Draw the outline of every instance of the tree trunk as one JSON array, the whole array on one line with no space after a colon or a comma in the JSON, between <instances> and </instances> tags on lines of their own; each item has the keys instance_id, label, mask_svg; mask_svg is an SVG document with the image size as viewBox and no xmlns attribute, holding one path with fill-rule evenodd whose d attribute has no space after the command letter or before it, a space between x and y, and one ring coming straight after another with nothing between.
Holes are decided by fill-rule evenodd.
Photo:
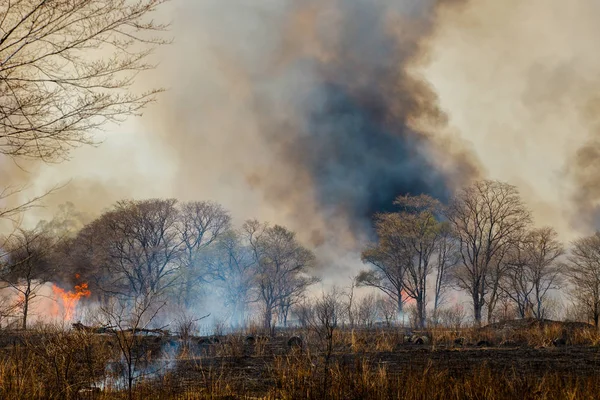
<instances>
[{"instance_id":1,"label":"tree trunk","mask_svg":"<svg viewBox=\"0 0 600 400\"><path fill-rule=\"evenodd\" d=\"M487 309L487 317L488 323L494 322L493 321L493 313L494 313L498 298L498 288L496 284L495 285L490 296Z\"/></svg>"},{"instance_id":2,"label":"tree trunk","mask_svg":"<svg viewBox=\"0 0 600 400\"><path fill-rule=\"evenodd\" d=\"M24 293L23 315L23 317L22 329L25 330L27 329L27 323L28 313L29 303L31 292L31 284L32 283L28 282L26 291Z\"/></svg>"},{"instance_id":3,"label":"tree trunk","mask_svg":"<svg viewBox=\"0 0 600 400\"><path fill-rule=\"evenodd\" d=\"M418 302L422 304L418 304L417 309L418 307L418 325L419 329L423 329L425 326L425 313L423 307L422 301L420 301Z\"/></svg>"},{"instance_id":4,"label":"tree trunk","mask_svg":"<svg viewBox=\"0 0 600 400\"><path fill-rule=\"evenodd\" d=\"M404 324L403 307L402 294L401 290L398 291L397 304L397 316L398 320L402 319L402 324Z\"/></svg>"},{"instance_id":5,"label":"tree trunk","mask_svg":"<svg viewBox=\"0 0 600 400\"><path fill-rule=\"evenodd\" d=\"M27 329L27 325L28 307L28 296L25 296L24 301L23 310L23 314L22 329L25 330Z\"/></svg>"},{"instance_id":6,"label":"tree trunk","mask_svg":"<svg viewBox=\"0 0 600 400\"><path fill-rule=\"evenodd\" d=\"M270 332L272 327L273 305L267 304L265 310L264 328L268 331Z\"/></svg>"},{"instance_id":7,"label":"tree trunk","mask_svg":"<svg viewBox=\"0 0 600 400\"><path fill-rule=\"evenodd\" d=\"M474 293L472 297L474 310L474 317L476 325L481 326L482 316L482 306L481 302L479 298L479 294L478 293Z\"/></svg>"},{"instance_id":8,"label":"tree trunk","mask_svg":"<svg viewBox=\"0 0 600 400\"><path fill-rule=\"evenodd\" d=\"M133 362L129 361L128 368L128 399L131 400L133 399L133 368L132 363Z\"/></svg>"},{"instance_id":9,"label":"tree trunk","mask_svg":"<svg viewBox=\"0 0 600 400\"><path fill-rule=\"evenodd\" d=\"M435 300L434 298L433 317L433 324L437 326L439 322L438 312L439 306L439 292L436 291Z\"/></svg>"},{"instance_id":10,"label":"tree trunk","mask_svg":"<svg viewBox=\"0 0 600 400\"><path fill-rule=\"evenodd\" d=\"M283 321L283 326L287 328L288 317L289 311L290 306L286 304L282 307Z\"/></svg>"},{"instance_id":11,"label":"tree trunk","mask_svg":"<svg viewBox=\"0 0 600 400\"><path fill-rule=\"evenodd\" d=\"M27 329L27 324L28 306L28 300L26 297L24 301L23 312L23 316L22 329L25 330Z\"/></svg>"},{"instance_id":12,"label":"tree trunk","mask_svg":"<svg viewBox=\"0 0 600 400\"><path fill-rule=\"evenodd\" d=\"M193 289L193 284L191 278L188 276L185 283L184 289L183 300L183 304L186 310L189 310L192 306L191 298L191 294Z\"/></svg>"},{"instance_id":13,"label":"tree trunk","mask_svg":"<svg viewBox=\"0 0 600 400\"><path fill-rule=\"evenodd\" d=\"M426 316L426 310L425 308L426 306L423 295L416 298L417 314L417 320L418 328L421 329L425 328Z\"/></svg>"}]
</instances>

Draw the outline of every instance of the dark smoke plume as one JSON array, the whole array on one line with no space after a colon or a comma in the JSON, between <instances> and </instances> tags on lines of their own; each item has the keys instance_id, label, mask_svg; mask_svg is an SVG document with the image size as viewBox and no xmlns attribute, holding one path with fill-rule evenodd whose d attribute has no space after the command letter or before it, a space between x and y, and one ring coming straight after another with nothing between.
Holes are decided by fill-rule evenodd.
<instances>
[{"instance_id":1,"label":"dark smoke plume","mask_svg":"<svg viewBox=\"0 0 600 400\"><path fill-rule=\"evenodd\" d=\"M300 239L318 248L320 259L338 260L346 256L350 263L360 263L355 253L370 234L372 214L390 209L396 195L427 193L444 201L455 186L474 177L478 171L463 143L442 132L448 129L447 115L439 108L436 94L419 71L428 63L429 40L436 28L439 7L454 7L455 1L375 0L183 0L171 3L174 44L160 54L161 66L150 79L169 89L145 115L143 133L122 149L108 149L109 141L98 149L129 160L126 168L99 165L82 178L76 177L63 195L52 200L57 204L69 199L88 212L99 211L121 197L173 197L183 200L214 200L231 210L236 219L254 218L282 224L297 232ZM92 158L86 156L82 163L88 165ZM75 163L68 167L79 172Z\"/></svg>"},{"instance_id":2,"label":"dark smoke plume","mask_svg":"<svg viewBox=\"0 0 600 400\"><path fill-rule=\"evenodd\" d=\"M328 235L321 230L332 221L345 221L350 231L359 232L365 229L374 213L390 209L397 195L426 193L445 201L453 186L472 177L475 169L469 162L470 157L454 158L455 154L442 152L431 131L446 127L446 117L437 105L436 97L426 81L409 70L426 55L427 50L420 42L433 31L437 2L348 0L344 1L295 1L268 4L248 1L206 2L195 14L209 13L220 25L199 23L187 27L186 35L198 35L197 29L208 31L216 59L238 101L251 110L251 118L233 114L231 118L245 119L244 124L257 126L249 150L257 160L243 162L241 168L230 172L244 175L249 186L263 194L270 207L283 209L290 220L295 220L296 229L309 231L311 240L318 245ZM231 146L236 146L234 134L243 143L249 136L241 129L234 132L188 132L180 147L188 149L200 146L206 135L232 135ZM189 163L181 162L181 173L189 173ZM314 213L329 223L314 223ZM250 156L246 154L233 159L234 163ZM181 99L176 99L179 106L190 107ZM171 120L187 119L183 114ZM204 77L200 74L194 78L201 81ZM184 94L188 102L193 97Z\"/></svg>"},{"instance_id":3,"label":"dark smoke plume","mask_svg":"<svg viewBox=\"0 0 600 400\"><path fill-rule=\"evenodd\" d=\"M72 177L71 185L50 200L56 205L71 199L81 211L97 212L120 198L174 197L183 200L214 200L231 210L236 221L254 217L296 230L303 241L321 245L318 251L331 253L331 261L347 256L348 263L360 263L355 252L370 229L371 214L388 208L396 194L429 193L443 200L452 189L477 175L517 185L537 224L555 226L564 241L598 228L598 218L591 218L600 203L598 127L599 58L594 39L600 35L599 1L521 0L177 0L158 17L172 20L174 43L157 55L161 65L150 82L169 89L142 119L129 120L130 125L119 128L97 149L79 149L73 161L54 167L46 166L24 178L39 192ZM14 183L13 174L4 165L7 178Z\"/></svg>"}]
</instances>

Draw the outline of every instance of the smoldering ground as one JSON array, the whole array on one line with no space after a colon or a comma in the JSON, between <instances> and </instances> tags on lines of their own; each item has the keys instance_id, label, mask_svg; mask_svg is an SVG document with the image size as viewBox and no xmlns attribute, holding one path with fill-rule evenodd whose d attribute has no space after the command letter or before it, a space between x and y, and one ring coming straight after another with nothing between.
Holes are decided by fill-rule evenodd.
<instances>
[{"instance_id":1,"label":"smoldering ground","mask_svg":"<svg viewBox=\"0 0 600 400\"><path fill-rule=\"evenodd\" d=\"M396 195L427 193L444 200L454 188L479 176L500 179L518 185L539 223L553 225L565 236L591 227L580 223L596 203L594 163L581 148L594 141L593 106L599 60L593 48L598 8L592 0L581 0L565 5L558 0L521 2L346 0L310 1L184 0L172 2L160 17L171 19L174 44L158 52L159 68L145 77L146 83L164 85L168 90L144 117L116 130L99 149L81 149L68 164L44 167L30 178L37 189L75 175L70 185L48 201L58 203L76 198L76 205L90 211L100 210L119 198L152 196L216 200L232 211L237 220L253 217L287 225L316 248L327 268L358 262L354 252L369 234L372 213L388 209Z\"/></svg>"}]
</instances>

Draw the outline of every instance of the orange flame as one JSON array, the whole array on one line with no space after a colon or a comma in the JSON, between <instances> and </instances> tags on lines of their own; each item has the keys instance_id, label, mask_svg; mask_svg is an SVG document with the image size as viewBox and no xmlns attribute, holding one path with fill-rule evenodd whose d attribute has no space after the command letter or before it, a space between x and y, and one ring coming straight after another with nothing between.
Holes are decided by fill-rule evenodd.
<instances>
[{"instance_id":1,"label":"orange flame","mask_svg":"<svg viewBox=\"0 0 600 400\"><path fill-rule=\"evenodd\" d=\"M80 285L76 285L73 292L65 290L53 284L52 289L57 298L62 304L63 311L65 320L72 320L75 308L79 301L83 297L88 297L91 295L91 291L88 288L88 283L81 283ZM54 314L58 314L58 309L56 309Z\"/></svg>"}]
</instances>

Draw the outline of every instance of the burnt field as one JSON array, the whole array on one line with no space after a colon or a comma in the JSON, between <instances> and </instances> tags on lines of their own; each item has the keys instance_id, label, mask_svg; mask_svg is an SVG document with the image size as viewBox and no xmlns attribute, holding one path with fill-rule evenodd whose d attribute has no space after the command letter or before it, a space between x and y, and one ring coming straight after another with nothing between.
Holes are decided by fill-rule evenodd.
<instances>
[{"instance_id":1,"label":"burnt field","mask_svg":"<svg viewBox=\"0 0 600 400\"><path fill-rule=\"evenodd\" d=\"M399 346L394 351L386 351L369 348L357 352L340 350L332 355L329 362L338 371L351 370L376 374L384 371L389 379L400 378L413 374L421 375L426 371L435 371L444 375L447 379L459 379L486 371L502 376L524 377L534 380L558 375L566 379L594 378L600 369L600 349L592 346L581 345L533 348L526 345L509 347L488 346L484 347L470 346L450 346L416 345L407 343ZM180 388L196 386L198 382L205 382L207 376L213 376L218 379L227 376L229 383L245 393L252 393L256 396L264 396L279 383L272 372L283 363L302 363L303 360L316 370L323 366L318 354L303 355L293 352L283 355L281 350L272 353L265 349L266 354L237 356L206 356L199 359L179 359L171 376Z\"/></svg>"},{"instance_id":2,"label":"burnt field","mask_svg":"<svg viewBox=\"0 0 600 400\"><path fill-rule=\"evenodd\" d=\"M312 330L281 330L270 336L252 332L204 337L175 335L165 331L149 332L99 332L77 330L61 331L4 332L0 337L0 398L56 398L89 399L127 398L186 399L222 398L235 399L262 399L329 398L333 399L444 398L502 399L515 398L547 399L554 398L594 398L600 386L600 335L589 326L552 323L499 325L478 329L434 330L411 332L402 328L368 329L337 329L329 339Z\"/></svg>"}]
</instances>

